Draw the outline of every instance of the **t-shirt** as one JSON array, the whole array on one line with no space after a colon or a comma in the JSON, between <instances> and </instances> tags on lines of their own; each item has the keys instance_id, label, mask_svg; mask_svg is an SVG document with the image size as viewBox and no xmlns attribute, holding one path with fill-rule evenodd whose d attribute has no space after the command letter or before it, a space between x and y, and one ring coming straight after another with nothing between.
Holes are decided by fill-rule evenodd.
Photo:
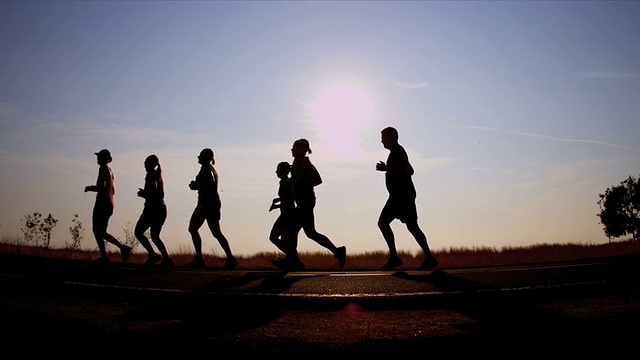
<instances>
[{"instance_id":1,"label":"t-shirt","mask_svg":"<svg viewBox=\"0 0 640 360\"><path fill-rule=\"evenodd\" d=\"M385 175L385 181L386 187L391 197L416 197L416 191L411 177L414 173L414 170L409 162L408 156L404 148L397 143L390 151L386 164L387 168Z\"/></svg>"}]
</instances>

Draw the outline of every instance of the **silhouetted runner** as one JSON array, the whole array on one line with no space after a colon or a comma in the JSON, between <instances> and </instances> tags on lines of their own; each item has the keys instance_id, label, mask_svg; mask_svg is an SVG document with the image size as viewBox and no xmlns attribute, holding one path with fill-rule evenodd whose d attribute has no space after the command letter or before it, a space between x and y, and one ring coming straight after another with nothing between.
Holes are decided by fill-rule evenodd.
<instances>
[{"instance_id":1,"label":"silhouetted runner","mask_svg":"<svg viewBox=\"0 0 640 360\"><path fill-rule=\"evenodd\" d=\"M109 260L106 250L105 241L112 243L120 249L123 263L129 260L131 251L131 247L123 244L110 234L107 231L109 220L113 213L114 209L114 197L115 191L114 176L112 170L108 165L113 160L109 150L105 149L95 153L99 167L97 180L95 185L89 185L84 188L84 192L96 192L96 199L92 216L92 228L101 256L95 261L108 264Z\"/></svg>"},{"instance_id":2,"label":"silhouetted runner","mask_svg":"<svg viewBox=\"0 0 640 360\"><path fill-rule=\"evenodd\" d=\"M223 268L230 269L235 267L239 262L233 255L228 241L222 232L220 227L221 211L221 201L218 190L218 174L214 167L215 162L213 149L208 148L204 148L198 156L198 162L201 166L200 170L195 179L189 183L189 188L198 192L197 205L191 217L188 230L191 235L195 250L195 256L192 262L187 265L188 267L197 268L205 267L205 261L202 252L202 241L199 230L206 220L208 226L214 237L218 240L226 255L226 260Z\"/></svg>"},{"instance_id":3,"label":"silhouetted runner","mask_svg":"<svg viewBox=\"0 0 640 360\"><path fill-rule=\"evenodd\" d=\"M167 217L167 207L164 198L164 185L161 167L157 156L153 154L147 157L144 162L146 173L144 184L144 188L139 189L137 193L138 196L145 199L143 211L136 224L134 232L135 236L148 253L148 258L143 265L153 265L161 260L160 265L165 266L173 266L174 264L168 253L165 245L161 239L160 234ZM151 239L161 254L161 256L155 252L149 240L145 235L146 229L149 229Z\"/></svg>"},{"instance_id":4,"label":"silhouetted runner","mask_svg":"<svg viewBox=\"0 0 640 360\"><path fill-rule=\"evenodd\" d=\"M336 247L328 237L318 232L315 227L314 209L316 204L316 198L314 188L322 183L320 174L307 156L311 151L308 140L304 139L298 139L293 144L291 151L294 158L292 165L291 178L296 206L295 211L295 225L293 229L291 250L283 260L273 261L272 263L280 268L293 270L304 269L304 264L300 261L297 250L298 239L297 238L301 229L303 229L306 236L332 252L334 256L339 262L340 268L344 267L346 260L346 246Z\"/></svg>"},{"instance_id":5,"label":"silhouetted runner","mask_svg":"<svg viewBox=\"0 0 640 360\"><path fill-rule=\"evenodd\" d=\"M287 162L279 162L276 168L276 174L279 179L278 196L272 200L269 210L280 209L280 214L273 225L269 235L269 240L281 251L286 255L291 252L291 237L294 224L295 209L295 205L292 185L290 181L289 175L291 171L291 165ZM275 260L275 264L278 264L278 260Z\"/></svg>"},{"instance_id":6,"label":"silhouetted runner","mask_svg":"<svg viewBox=\"0 0 640 360\"><path fill-rule=\"evenodd\" d=\"M392 127L387 127L381 131L381 141L384 147L390 151L388 158L386 163L381 161L376 164L376 170L385 172L385 183L389 196L379 216L378 226L389 248L389 258L387 263L381 267L381 270L395 269L404 263L397 253L394 234L390 225L393 220L398 219L405 224L407 228L421 248L425 257L420 269L429 270L437 267L438 262L432 254L428 245L427 238L417 223L418 216L416 206L416 191L412 179L414 170L409 161L406 151L398 142L399 135L396 129Z\"/></svg>"}]
</instances>

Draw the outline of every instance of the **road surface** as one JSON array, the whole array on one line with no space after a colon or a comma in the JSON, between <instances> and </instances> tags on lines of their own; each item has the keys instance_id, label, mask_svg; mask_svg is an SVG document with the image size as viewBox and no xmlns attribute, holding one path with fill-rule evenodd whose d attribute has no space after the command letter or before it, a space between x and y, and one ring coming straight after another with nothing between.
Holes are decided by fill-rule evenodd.
<instances>
[{"instance_id":1,"label":"road surface","mask_svg":"<svg viewBox=\"0 0 640 360\"><path fill-rule=\"evenodd\" d=\"M124 358L190 356L274 356L281 359L313 357L383 357L485 355L491 356L542 355L593 355L600 351L608 357L635 349L640 321L640 257L630 256L577 262L470 269L447 269L440 271L319 271L297 272L171 268L152 268L129 264L98 265L90 262L36 257L12 254L0 254L0 356L7 359L59 355L68 359L100 356Z\"/></svg>"}]
</instances>

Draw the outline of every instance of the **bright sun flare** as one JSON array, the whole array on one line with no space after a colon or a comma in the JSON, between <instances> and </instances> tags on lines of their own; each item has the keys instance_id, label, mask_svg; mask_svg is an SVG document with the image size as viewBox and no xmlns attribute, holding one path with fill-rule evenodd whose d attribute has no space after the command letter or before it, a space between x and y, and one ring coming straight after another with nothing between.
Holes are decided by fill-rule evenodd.
<instances>
[{"instance_id":1,"label":"bright sun flare","mask_svg":"<svg viewBox=\"0 0 640 360\"><path fill-rule=\"evenodd\" d=\"M358 156L361 152L361 132L371 119L373 106L369 94L361 87L354 83L345 81L335 83L325 88L317 98L308 108L314 129L320 139L331 153L341 156Z\"/></svg>"}]
</instances>

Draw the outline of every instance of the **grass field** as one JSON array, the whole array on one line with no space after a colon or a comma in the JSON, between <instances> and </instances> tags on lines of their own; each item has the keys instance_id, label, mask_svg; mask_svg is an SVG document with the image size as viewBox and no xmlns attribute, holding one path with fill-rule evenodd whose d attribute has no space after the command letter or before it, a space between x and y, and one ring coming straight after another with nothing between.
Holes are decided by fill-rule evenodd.
<instances>
[{"instance_id":1,"label":"grass field","mask_svg":"<svg viewBox=\"0 0 640 360\"><path fill-rule=\"evenodd\" d=\"M539 244L530 246L494 248L488 247L452 248L432 251L439 261L441 269L540 263L620 256L640 253L640 243L628 239L604 244L584 244L576 243L554 244ZM98 250L73 250L62 248L45 248L20 244L18 239L5 236L0 239L0 253L18 253L38 256L84 260L91 260L98 257ZM361 253L347 253L347 261L343 270L376 270L386 262L389 253L380 251ZM308 270L338 270L337 260L328 252L301 252L301 258ZM273 269L270 260L281 256L275 251L257 253L253 255L237 257L240 262L238 269ZM404 264L400 269L418 267L422 262L422 254L400 251ZM172 258L177 266L187 265L193 258L193 253L187 250L171 253ZM208 267L221 267L224 263L224 258L210 254L204 256ZM129 262L135 264L142 264L146 259L146 253L138 247L133 253ZM110 251L110 259L115 262L120 261L120 253ZM110 250L116 249L111 245Z\"/></svg>"}]
</instances>

